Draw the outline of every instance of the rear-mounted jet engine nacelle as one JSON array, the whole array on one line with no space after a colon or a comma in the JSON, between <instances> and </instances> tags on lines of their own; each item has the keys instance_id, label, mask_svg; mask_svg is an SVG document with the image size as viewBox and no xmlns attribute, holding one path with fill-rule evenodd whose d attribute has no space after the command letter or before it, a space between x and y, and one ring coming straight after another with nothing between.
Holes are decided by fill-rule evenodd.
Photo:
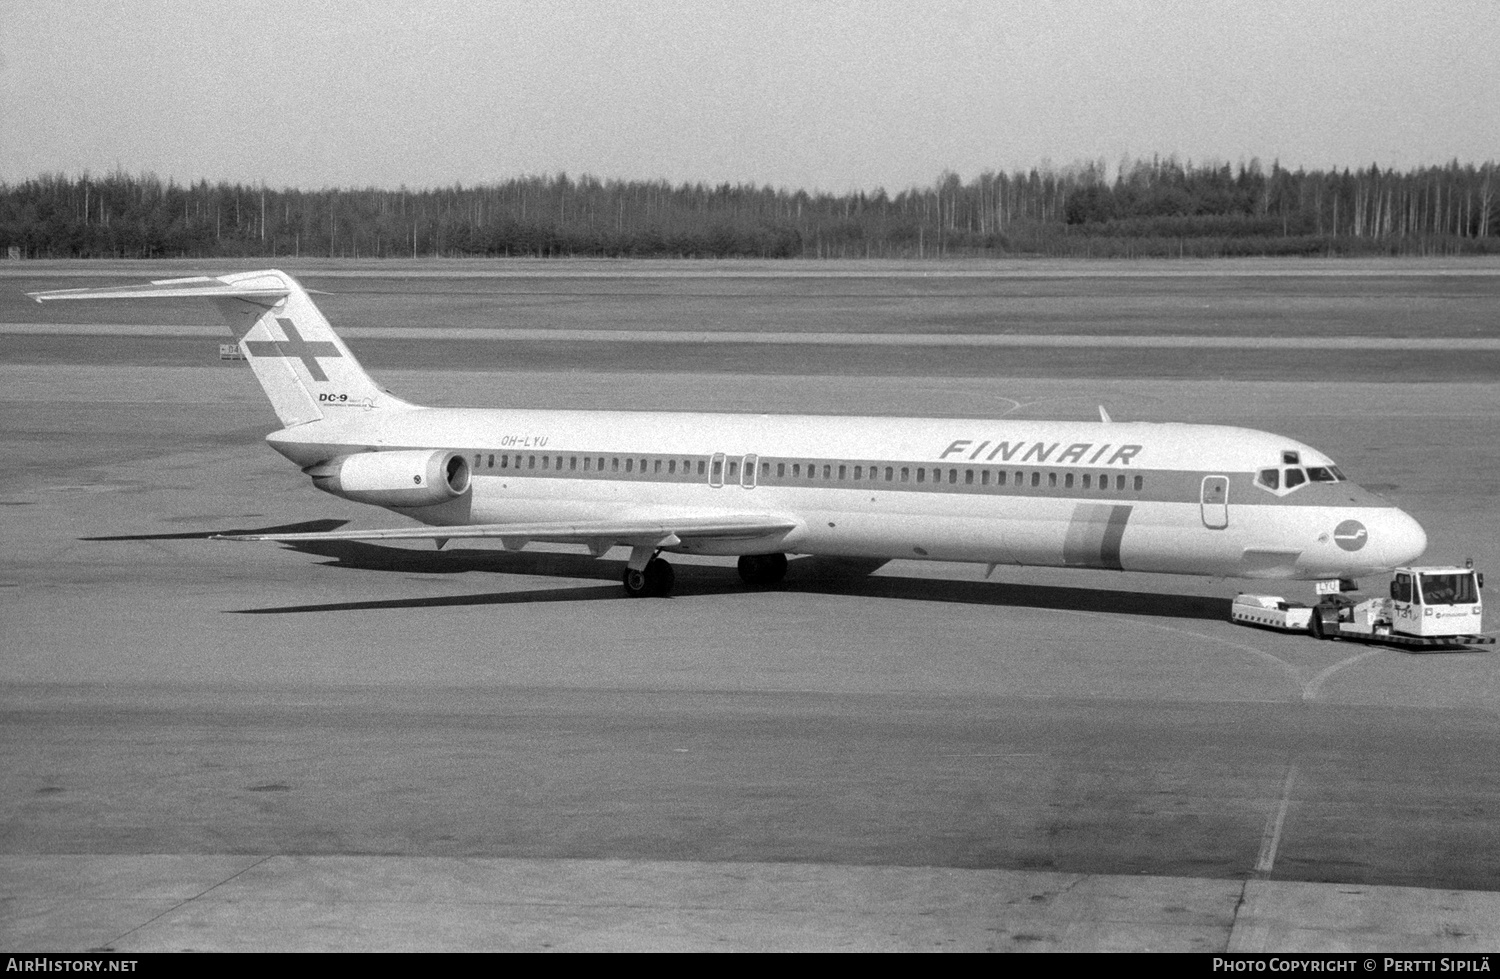
<instances>
[{"instance_id":1,"label":"rear-mounted jet engine nacelle","mask_svg":"<svg viewBox=\"0 0 1500 979\"><path fill-rule=\"evenodd\" d=\"M465 457L451 450L367 452L338 457L305 470L319 489L354 501L388 507L416 508L441 504L463 495L470 489L470 467Z\"/></svg>"}]
</instances>

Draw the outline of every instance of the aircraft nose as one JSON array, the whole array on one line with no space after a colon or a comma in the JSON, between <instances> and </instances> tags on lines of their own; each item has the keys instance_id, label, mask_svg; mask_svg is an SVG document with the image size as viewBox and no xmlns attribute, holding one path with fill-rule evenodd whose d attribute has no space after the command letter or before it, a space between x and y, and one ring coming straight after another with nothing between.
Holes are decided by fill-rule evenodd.
<instances>
[{"instance_id":1,"label":"aircraft nose","mask_svg":"<svg viewBox=\"0 0 1500 979\"><path fill-rule=\"evenodd\" d=\"M1385 565L1392 567L1411 564L1425 552L1428 544L1427 536L1421 525L1407 513L1394 508L1382 522L1380 529L1380 545Z\"/></svg>"}]
</instances>

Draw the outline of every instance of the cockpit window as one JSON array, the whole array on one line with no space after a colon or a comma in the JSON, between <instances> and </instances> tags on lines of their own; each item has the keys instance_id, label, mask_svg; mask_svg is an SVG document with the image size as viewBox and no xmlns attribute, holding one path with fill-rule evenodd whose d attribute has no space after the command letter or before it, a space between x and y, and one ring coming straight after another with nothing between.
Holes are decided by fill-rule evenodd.
<instances>
[{"instance_id":1,"label":"cockpit window","mask_svg":"<svg viewBox=\"0 0 1500 979\"><path fill-rule=\"evenodd\" d=\"M1273 491L1279 489L1280 485L1280 473L1278 469L1262 469L1258 475L1257 483L1262 486Z\"/></svg>"},{"instance_id":2,"label":"cockpit window","mask_svg":"<svg viewBox=\"0 0 1500 979\"><path fill-rule=\"evenodd\" d=\"M1337 466L1330 465L1328 468L1338 481L1347 481L1347 478Z\"/></svg>"},{"instance_id":3,"label":"cockpit window","mask_svg":"<svg viewBox=\"0 0 1500 979\"><path fill-rule=\"evenodd\" d=\"M1308 480L1302 469L1290 468L1285 471L1285 485L1289 490L1301 485Z\"/></svg>"},{"instance_id":4,"label":"cockpit window","mask_svg":"<svg viewBox=\"0 0 1500 979\"><path fill-rule=\"evenodd\" d=\"M1332 472L1330 468L1317 466L1308 466L1306 470L1308 478L1313 482L1325 482L1330 483L1338 481L1337 476Z\"/></svg>"}]
</instances>

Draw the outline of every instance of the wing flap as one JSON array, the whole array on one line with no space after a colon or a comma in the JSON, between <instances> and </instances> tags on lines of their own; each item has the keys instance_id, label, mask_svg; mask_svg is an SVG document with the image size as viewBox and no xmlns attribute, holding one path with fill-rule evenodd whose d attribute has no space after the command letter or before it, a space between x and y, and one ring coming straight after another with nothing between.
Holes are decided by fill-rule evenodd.
<instances>
[{"instance_id":1,"label":"wing flap","mask_svg":"<svg viewBox=\"0 0 1500 979\"><path fill-rule=\"evenodd\" d=\"M399 540L448 540L498 538L506 549L519 549L527 541L588 544L595 550L601 544L674 546L683 539L747 540L794 530L799 525L792 519L761 514L717 514L713 515L570 522L547 522L524 524L487 524L439 527L408 527L312 533L220 535L210 539L244 542L278 542L285 543L342 541Z\"/></svg>"}]
</instances>

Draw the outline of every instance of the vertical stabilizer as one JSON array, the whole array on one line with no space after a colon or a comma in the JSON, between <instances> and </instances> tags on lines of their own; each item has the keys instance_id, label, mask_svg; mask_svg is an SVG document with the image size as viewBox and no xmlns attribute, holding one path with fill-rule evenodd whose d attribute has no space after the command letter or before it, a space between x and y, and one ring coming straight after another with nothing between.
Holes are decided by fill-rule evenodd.
<instances>
[{"instance_id":1,"label":"vertical stabilizer","mask_svg":"<svg viewBox=\"0 0 1500 979\"><path fill-rule=\"evenodd\" d=\"M167 280L136 287L64 290L30 294L39 302L67 299L193 298L210 300L223 315L283 425L289 427L339 412L408 406L376 385L295 279L277 269L220 276Z\"/></svg>"}]
</instances>

